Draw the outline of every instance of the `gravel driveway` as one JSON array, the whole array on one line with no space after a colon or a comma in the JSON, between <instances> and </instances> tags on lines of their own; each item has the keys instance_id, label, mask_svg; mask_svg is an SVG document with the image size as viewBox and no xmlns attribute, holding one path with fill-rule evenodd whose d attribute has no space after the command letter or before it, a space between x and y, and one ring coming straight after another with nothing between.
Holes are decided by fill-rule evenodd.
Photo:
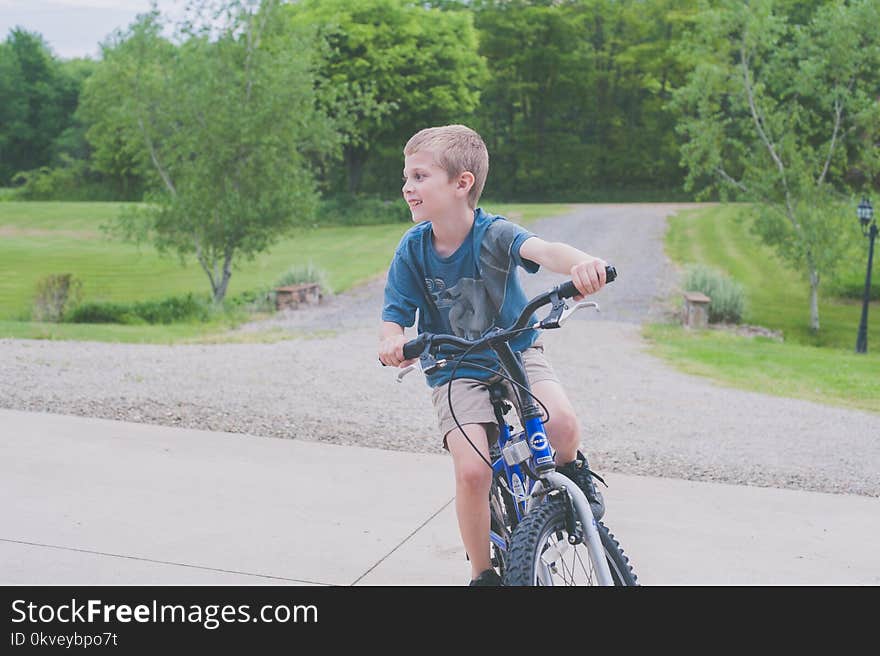
<instances>
[{"instance_id":1,"label":"gravel driveway","mask_svg":"<svg viewBox=\"0 0 880 656\"><path fill-rule=\"evenodd\" d=\"M587 453L595 470L873 496L880 495L880 415L730 389L700 378L683 374L648 354L640 333L640 323L664 315L663 300L675 286L676 272L663 255L662 240L668 214L687 206L651 204L579 206L571 215L535 222L530 229L547 240L562 240L616 264L621 278L595 296L603 308L599 315L583 313L562 330L545 332L546 351L582 418ZM240 330L290 329L301 337L273 344L141 345L0 339L0 408L50 412L410 451L441 453L427 386L414 375L397 385L393 371L377 366L376 347L383 278L379 278L355 290L327 300L322 306L284 313ZM543 273L523 277L528 294L540 292L563 278ZM320 336L302 337L319 329Z\"/></svg>"}]
</instances>

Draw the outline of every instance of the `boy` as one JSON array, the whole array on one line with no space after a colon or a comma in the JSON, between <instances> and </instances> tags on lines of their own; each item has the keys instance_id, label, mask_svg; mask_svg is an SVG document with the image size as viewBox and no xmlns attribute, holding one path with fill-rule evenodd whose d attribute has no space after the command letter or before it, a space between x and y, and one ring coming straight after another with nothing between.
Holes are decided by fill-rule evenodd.
<instances>
[{"instance_id":1,"label":"boy","mask_svg":"<svg viewBox=\"0 0 880 656\"><path fill-rule=\"evenodd\" d=\"M605 283L605 262L562 243L549 243L503 218L487 214L476 206L488 174L488 152L479 134L461 124L424 129L412 137L404 148L405 162L402 193L417 224L404 235L397 248L387 278L378 358L386 365L408 366L403 356L404 327L412 326L419 310L419 332L453 334L473 341L494 326L509 327L528 302L516 276L516 265L534 273L541 266L572 278L580 294L575 301L599 290ZM461 364L452 385L452 405L465 434L455 426L445 392L452 367L442 368L427 377L444 447L452 454L456 485L456 511L462 540L472 566L472 585L500 585L500 578L491 565L489 546L490 523L488 501L492 471L474 450L475 446L488 461L490 443L497 439L497 426L486 385L491 373ZM545 431L556 453L557 469L573 479L584 492L598 520L605 508L580 451L580 426L569 399L545 358L537 331L531 330L511 340L512 349L521 353L533 393L545 404L551 416ZM468 361L499 370L500 363L490 350L469 354Z\"/></svg>"}]
</instances>

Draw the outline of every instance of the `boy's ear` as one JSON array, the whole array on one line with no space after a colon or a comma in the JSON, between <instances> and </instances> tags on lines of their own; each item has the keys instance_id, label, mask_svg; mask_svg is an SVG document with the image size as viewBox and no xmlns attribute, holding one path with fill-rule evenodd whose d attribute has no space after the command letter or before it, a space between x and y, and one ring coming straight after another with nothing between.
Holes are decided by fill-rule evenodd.
<instances>
[{"instance_id":1,"label":"boy's ear","mask_svg":"<svg viewBox=\"0 0 880 656\"><path fill-rule=\"evenodd\" d=\"M457 184L457 189L468 191L472 188L475 182L475 176L469 171L464 171L459 177Z\"/></svg>"}]
</instances>

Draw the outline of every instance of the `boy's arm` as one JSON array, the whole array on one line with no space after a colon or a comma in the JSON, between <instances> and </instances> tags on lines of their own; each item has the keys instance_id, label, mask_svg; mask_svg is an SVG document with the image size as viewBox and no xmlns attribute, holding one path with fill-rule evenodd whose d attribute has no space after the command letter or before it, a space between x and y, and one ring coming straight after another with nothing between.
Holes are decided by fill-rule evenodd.
<instances>
[{"instance_id":1,"label":"boy's arm","mask_svg":"<svg viewBox=\"0 0 880 656\"><path fill-rule=\"evenodd\" d=\"M585 253L567 244L559 242L548 242L534 236L525 240L520 247L520 258L532 261L557 273L570 275L581 295L575 297L576 302L585 296L598 291L606 284L605 261Z\"/></svg>"}]
</instances>

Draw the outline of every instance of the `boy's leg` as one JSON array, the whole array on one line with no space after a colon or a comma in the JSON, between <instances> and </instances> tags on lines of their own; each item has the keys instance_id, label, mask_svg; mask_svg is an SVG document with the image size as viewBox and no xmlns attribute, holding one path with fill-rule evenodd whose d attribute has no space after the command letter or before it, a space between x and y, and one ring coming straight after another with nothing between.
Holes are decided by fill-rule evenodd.
<instances>
[{"instance_id":1,"label":"boy's leg","mask_svg":"<svg viewBox=\"0 0 880 656\"><path fill-rule=\"evenodd\" d=\"M581 439L581 430L579 422L573 407L566 393L560 384L553 380L542 380L531 385L533 394L546 406L550 416L550 421L544 424L548 439L556 452L556 465L563 465L575 460Z\"/></svg>"},{"instance_id":2,"label":"boy's leg","mask_svg":"<svg viewBox=\"0 0 880 656\"><path fill-rule=\"evenodd\" d=\"M448 432L445 438L447 447L453 458L456 484L456 510L462 541L469 557L472 570L472 580L482 572L492 567L491 562L489 542L490 520L488 499L492 476L492 470L475 451L473 447L458 428ZM477 447L485 459L490 462L487 432L495 427L491 424L466 424L462 426L473 445Z\"/></svg>"},{"instance_id":3,"label":"boy's leg","mask_svg":"<svg viewBox=\"0 0 880 656\"><path fill-rule=\"evenodd\" d=\"M584 455L578 451L581 439L580 424L571 403L561 385L553 380L543 380L532 384L532 391L546 406L551 419L544 424L548 439L555 450L557 469L574 481L587 497L596 520L602 519L605 512L604 500L588 470L588 464Z\"/></svg>"}]
</instances>

